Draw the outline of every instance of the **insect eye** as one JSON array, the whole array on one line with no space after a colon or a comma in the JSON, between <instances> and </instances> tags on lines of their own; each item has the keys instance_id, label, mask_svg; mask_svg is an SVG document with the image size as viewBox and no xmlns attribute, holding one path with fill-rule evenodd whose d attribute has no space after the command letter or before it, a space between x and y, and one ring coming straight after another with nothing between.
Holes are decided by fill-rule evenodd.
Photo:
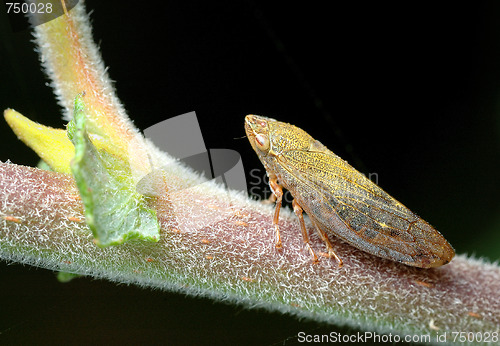
<instances>
[{"instance_id":1,"label":"insect eye","mask_svg":"<svg viewBox=\"0 0 500 346\"><path fill-rule=\"evenodd\" d=\"M263 151L267 151L268 150L270 145L269 140L270 139L266 136L261 134L259 134L255 136L255 142L258 148Z\"/></svg>"}]
</instances>

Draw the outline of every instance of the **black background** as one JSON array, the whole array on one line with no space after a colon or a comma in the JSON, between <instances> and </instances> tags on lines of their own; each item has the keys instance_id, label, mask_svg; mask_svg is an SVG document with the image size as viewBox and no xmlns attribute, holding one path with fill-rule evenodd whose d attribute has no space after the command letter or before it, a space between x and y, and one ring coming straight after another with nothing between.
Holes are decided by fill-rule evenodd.
<instances>
[{"instance_id":1,"label":"black background","mask_svg":"<svg viewBox=\"0 0 500 346\"><path fill-rule=\"evenodd\" d=\"M413 3L389 2L354 2L350 4L326 5L277 1L168 1L164 3L136 2L87 1L87 9L92 11L93 32L119 96L137 127L143 129L162 120L196 110L207 148L227 148L240 152L246 170L262 167L246 139L235 139L244 136L243 117L252 112L298 125L364 173L377 173L379 185L440 230L459 253L471 253L494 260L500 258L500 213L498 173L500 166L500 5L497 1ZM84 279L65 284L57 283L52 272L2 263L0 267L0 343L33 342L163 342L170 344L295 344L297 332L327 333L333 330L352 332L276 314L247 310L202 299ZM14 108L35 121L61 128L60 110L40 68L28 30L15 32L2 12L1 27L0 108ZM0 123L0 160L35 166L38 157L19 142L2 119Z\"/></svg>"}]
</instances>

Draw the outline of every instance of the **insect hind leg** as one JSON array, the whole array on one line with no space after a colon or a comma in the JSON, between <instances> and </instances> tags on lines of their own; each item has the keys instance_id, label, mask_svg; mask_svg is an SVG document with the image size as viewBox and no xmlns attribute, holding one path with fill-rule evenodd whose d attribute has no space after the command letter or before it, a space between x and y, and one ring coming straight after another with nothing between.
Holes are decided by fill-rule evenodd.
<instances>
[{"instance_id":1,"label":"insect hind leg","mask_svg":"<svg viewBox=\"0 0 500 346\"><path fill-rule=\"evenodd\" d=\"M329 239L328 238L327 234L319 227L315 221L311 218L311 220L321 238L324 242L328 250L328 254L330 258L335 258L338 263L339 268L343 266L343 262L340 258L334 251L333 246Z\"/></svg>"},{"instance_id":2,"label":"insect hind leg","mask_svg":"<svg viewBox=\"0 0 500 346\"><path fill-rule=\"evenodd\" d=\"M302 233L304 242L315 263L318 262L318 258L311 246L310 244L309 235L308 235L303 216L303 210L301 206L294 199L292 202L293 209L299 220L300 226Z\"/></svg>"}]
</instances>

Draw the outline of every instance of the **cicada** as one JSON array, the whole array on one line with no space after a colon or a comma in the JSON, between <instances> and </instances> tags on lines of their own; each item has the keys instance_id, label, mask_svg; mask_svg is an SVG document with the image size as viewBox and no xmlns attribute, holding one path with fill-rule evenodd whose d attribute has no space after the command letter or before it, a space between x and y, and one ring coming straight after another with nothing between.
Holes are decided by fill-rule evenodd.
<instances>
[{"instance_id":1,"label":"cicada","mask_svg":"<svg viewBox=\"0 0 500 346\"><path fill-rule=\"evenodd\" d=\"M245 128L248 139L266 169L270 187L275 197L276 201L273 223L275 227L275 246L281 249L282 243L278 223L284 187L293 195L293 209L298 218L304 242L314 261L319 260L311 246L303 215L304 210L327 247L329 256L335 258L341 267L342 261L334 251L329 235L334 235L355 247L370 254L412 266L423 268L437 267L449 263L455 254L453 247L437 230L350 165L300 128L287 123L256 115L247 115L245 119Z\"/></svg>"}]
</instances>

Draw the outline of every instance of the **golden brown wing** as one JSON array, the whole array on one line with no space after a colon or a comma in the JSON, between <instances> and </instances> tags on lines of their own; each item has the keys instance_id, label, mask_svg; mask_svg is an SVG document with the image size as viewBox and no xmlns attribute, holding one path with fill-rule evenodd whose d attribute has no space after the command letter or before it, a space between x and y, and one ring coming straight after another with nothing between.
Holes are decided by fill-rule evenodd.
<instances>
[{"instance_id":1,"label":"golden brown wing","mask_svg":"<svg viewBox=\"0 0 500 346\"><path fill-rule=\"evenodd\" d=\"M453 248L438 231L356 170L343 160L320 144L319 151L290 150L282 152L278 159L282 168L279 180L292 194L314 222L323 230L334 234L360 249L378 256L420 267L432 267L448 263L454 255Z\"/></svg>"}]
</instances>

